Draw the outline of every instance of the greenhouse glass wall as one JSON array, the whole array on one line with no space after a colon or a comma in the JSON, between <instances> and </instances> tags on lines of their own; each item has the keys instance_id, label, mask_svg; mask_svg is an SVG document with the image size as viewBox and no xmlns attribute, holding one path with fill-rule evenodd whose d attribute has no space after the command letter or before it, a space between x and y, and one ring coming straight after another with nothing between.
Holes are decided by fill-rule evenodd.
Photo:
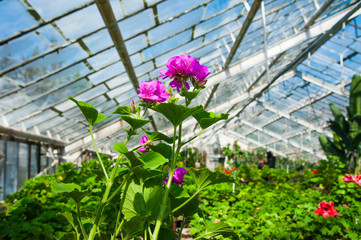
<instances>
[{"instance_id":1,"label":"greenhouse glass wall","mask_svg":"<svg viewBox=\"0 0 361 240\"><path fill-rule=\"evenodd\" d=\"M121 154L129 162L138 161L150 168L160 169L153 158L142 157L142 147L151 152L159 152L157 141L173 149L169 157L162 149L162 161L170 170L176 166L170 162L182 159L184 165L189 164L217 171L220 166L246 165L261 151L263 155L270 151L277 159L276 168L287 168L287 173L300 162L306 166L335 158L346 159L344 163L353 169L357 169L359 142L358 137L354 137L344 146L332 124L332 119L340 119L342 114L346 122L358 121L358 110L351 110L361 102L355 79L361 74L361 2L356 0L92 0L3 0L0 4L0 201L21 189L27 179L35 179L43 175L55 174L60 163L72 163L79 167L93 158L100 162L103 172L108 166L100 160L105 156L115 163ZM350 124L351 134L358 134L358 126ZM237 152L226 155L227 150Z\"/></svg>"}]
</instances>

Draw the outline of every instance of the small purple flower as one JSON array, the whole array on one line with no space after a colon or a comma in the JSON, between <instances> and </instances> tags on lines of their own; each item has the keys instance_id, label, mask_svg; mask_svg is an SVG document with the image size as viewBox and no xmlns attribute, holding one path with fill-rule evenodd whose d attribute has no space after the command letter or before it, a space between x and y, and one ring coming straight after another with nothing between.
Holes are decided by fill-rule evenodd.
<instances>
[{"instance_id":1,"label":"small purple flower","mask_svg":"<svg viewBox=\"0 0 361 240\"><path fill-rule=\"evenodd\" d=\"M144 143L148 142L148 137L145 135L140 139L139 144L139 145L143 145ZM142 147L137 150L144 153L147 152L148 152L147 145L146 145L142 146Z\"/></svg>"},{"instance_id":2,"label":"small purple flower","mask_svg":"<svg viewBox=\"0 0 361 240\"><path fill-rule=\"evenodd\" d=\"M15 199L14 198L13 203L15 203L19 200L17 199Z\"/></svg>"},{"instance_id":3,"label":"small purple flower","mask_svg":"<svg viewBox=\"0 0 361 240\"><path fill-rule=\"evenodd\" d=\"M140 82L139 87L141 87L136 90L140 93L136 95L141 98L146 102L152 103L159 102L163 102L167 101L170 97L168 93L165 90L165 88L162 82L158 81L154 81L150 80L151 81L144 81Z\"/></svg>"},{"instance_id":4,"label":"small purple flower","mask_svg":"<svg viewBox=\"0 0 361 240\"><path fill-rule=\"evenodd\" d=\"M184 181L184 175L189 171L182 168L177 168L173 175L172 182L173 183L175 183L179 185L182 185ZM164 184L166 184L168 180L169 175L163 183Z\"/></svg>"}]
</instances>

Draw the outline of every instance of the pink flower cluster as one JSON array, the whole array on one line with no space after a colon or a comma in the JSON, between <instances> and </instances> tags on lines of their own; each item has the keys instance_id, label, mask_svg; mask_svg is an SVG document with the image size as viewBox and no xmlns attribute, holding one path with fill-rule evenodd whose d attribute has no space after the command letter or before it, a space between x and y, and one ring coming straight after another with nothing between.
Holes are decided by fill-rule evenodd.
<instances>
[{"instance_id":1,"label":"pink flower cluster","mask_svg":"<svg viewBox=\"0 0 361 240\"><path fill-rule=\"evenodd\" d=\"M327 202L320 202L319 205L318 209L314 211L314 214L318 215L322 215L325 218L329 217L333 217L338 214L336 209L334 207L334 202L329 203Z\"/></svg>"},{"instance_id":2,"label":"pink flower cluster","mask_svg":"<svg viewBox=\"0 0 361 240\"><path fill-rule=\"evenodd\" d=\"M199 88L203 86L206 82L205 78L210 74L207 67L203 65L200 65L197 59L188 55L182 55L178 56L175 56L169 59L166 65L169 70L159 70L163 77L163 79L168 78L173 79L170 83L170 87L176 87L178 92L184 87L188 90L190 89L189 83L187 81L189 78L195 88Z\"/></svg>"},{"instance_id":3,"label":"pink flower cluster","mask_svg":"<svg viewBox=\"0 0 361 240\"><path fill-rule=\"evenodd\" d=\"M151 81L144 81L140 82L139 87L141 87L136 90L140 93L136 95L144 100L143 101L150 103L160 102L164 102L168 100L170 96L165 90L165 88L162 82L158 81L154 81L150 80Z\"/></svg>"},{"instance_id":4,"label":"pink flower cluster","mask_svg":"<svg viewBox=\"0 0 361 240\"><path fill-rule=\"evenodd\" d=\"M173 175L172 182L172 183L176 183L178 185L182 185L184 181L184 175L189 171L182 168L177 168ZM168 180L169 177L169 175L163 183L164 184L166 184Z\"/></svg>"},{"instance_id":5,"label":"pink flower cluster","mask_svg":"<svg viewBox=\"0 0 361 240\"><path fill-rule=\"evenodd\" d=\"M345 182L353 182L358 185L361 186L361 175L352 175L346 174L345 177L342 178L342 181Z\"/></svg>"}]
</instances>

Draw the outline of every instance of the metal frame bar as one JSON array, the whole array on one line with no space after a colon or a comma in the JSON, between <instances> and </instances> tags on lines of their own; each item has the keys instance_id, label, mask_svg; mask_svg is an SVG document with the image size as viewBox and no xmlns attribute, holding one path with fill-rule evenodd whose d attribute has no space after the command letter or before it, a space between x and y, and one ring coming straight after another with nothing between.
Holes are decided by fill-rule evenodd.
<instances>
[{"instance_id":1,"label":"metal frame bar","mask_svg":"<svg viewBox=\"0 0 361 240\"><path fill-rule=\"evenodd\" d=\"M21 139L29 140L29 139L37 142L41 142L55 146L63 147L67 144L62 141L57 140L57 139L46 137L42 135L39 135L28 132L26 132L11 128L0 125L0 134L4 134L10 136Z\"/></svg>"},{"instance_id":2,"label":"metal frame bar","mask_svg":"<svg viewBox=\"0 0 361 240\"><path fill-rule=\"evenodd\" d=\"M133 67L127 50L122 36L115 17L111 6L109 0L95 0L97 6L106 26L119 55L122 60L123 64L136 92L139 87L138 79L137 78Z\"/></svg>"},{"instance_id":3,"label":"metal frame bar","mask_svg":"<svg viewBox=\"0 0 361 240\"><path fill-rule=\"evenodd\" d=\"M239 111L235 116L239 116L244 110L247 106L263 94L263 92L267 91L277 79L290 70L294 69L294 68L305 60L308 56L308 55L313 53L342 28L343 23L349 20L349 19L355 12L361 8L361 1L358 5L351 10L344 16L334 25L325 33L323 34L309 45L306 49L304 49L300 55L295 58L297 59L294 60L279 72L265 88L264 88Z\"/></svg>"},{"instance_id":4,"label":"metal frame bar","mask_svg":"<svg viewBox=\"0 0 361 240\"><path fill-rule=\"evenodd\" d=\"M323 12L335 1L333 0L327 0L315 13L309 20L305 25L304 28L309 28Z\"/></svg>"}]
</instances>

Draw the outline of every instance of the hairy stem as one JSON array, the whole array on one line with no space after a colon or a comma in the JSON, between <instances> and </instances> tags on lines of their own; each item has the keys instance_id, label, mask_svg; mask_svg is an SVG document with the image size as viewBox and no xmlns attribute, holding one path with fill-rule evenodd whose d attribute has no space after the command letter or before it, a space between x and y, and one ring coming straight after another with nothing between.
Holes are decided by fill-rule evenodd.
<instances>
[{"instance_id":1,"label":"hairy stem","mask_svg":"<svg viewBox=\"0 0 361 240\"><path fill-rule=\"evenodd\" d=\"M81 231L83 235L84 239L87 239L87 236L83 225L81 220L80 209L80 203L78 202L77 201L76 205L78 220L81 230Z\"/></svg>"}]
</instances>

